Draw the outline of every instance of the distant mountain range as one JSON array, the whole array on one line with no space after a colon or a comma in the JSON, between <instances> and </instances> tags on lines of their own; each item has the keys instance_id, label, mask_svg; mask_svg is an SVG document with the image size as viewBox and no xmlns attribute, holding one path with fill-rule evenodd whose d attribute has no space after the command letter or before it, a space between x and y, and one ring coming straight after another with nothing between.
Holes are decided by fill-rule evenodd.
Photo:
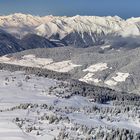
<instances>
[{"instance_id":1,"label":"distant mountain range","mask_svg":"<svg viewBox=\"0 0 140 140\"><path fill-rule=\"evenodd\" d=\"M41 47L39 48L45 47L68 46L81 47L85 47L101 45L109 45L115 48L125 47L126 48L134 48L140 46L140 18L132 18L125 20L117 16L113 17L107 16L109 17L86 16L79 16L79 15L72 17L63 17L47 16L43 17L21 14L17 13L12 15L4 16L0 16L0 22L1 34L6 34L5 39L9 40L9 37L13 45L9 44L11 43L1 41L2 46L13 46L12 52L18 51L24 49L31 49ZM2 54L12 51L7 47L10 50L5 50L2 48ZM8 45L2 45L6 43Z\"/></svg>"}]
</instances>

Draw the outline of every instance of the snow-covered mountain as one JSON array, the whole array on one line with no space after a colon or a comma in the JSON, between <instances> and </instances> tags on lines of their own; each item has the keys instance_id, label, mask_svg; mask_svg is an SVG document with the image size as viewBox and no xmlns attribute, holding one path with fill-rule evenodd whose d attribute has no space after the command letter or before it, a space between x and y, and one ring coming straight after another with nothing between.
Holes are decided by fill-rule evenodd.
<instances>
[{"instance_id":1,"label":"snow-covered mountain","mask_svg":"<svg viewBox=\"0 0 140 140\"><path fill-rule=\"evenodd\" d=\"M24 36L20 41L21 46L26 50L28 49L43 48L49 47L50 48L56 47L58 46L54 43L43 37L33 34L28 34Z\"/></svg>"},{"instance_id":2,"label":"snow-covered mountain","mask_svg":"<svg viewBox=\"0 0 140 140\"><path fill-rule=\"evenodd\" d=\"M28 15L18 13L13 15L5 16L0 16L0 24L1 28L12 34L17 37L20 38L29 33L36 34L47 38L52 39L62 40L69 45L73 45L83 47L102 44L105 43L111 42L114 37L120 38L125 40L131 37L136 38L140 35L140 19L138 18L133 18L125 20L117 16L112 17L108 16L109 17L88 16L79 16L79 15L72 17L66 17L46 16L44 17Z\"/></svg>"},{"instance_id":3,"label":"snow-covered mountain","mask_svg":"<svg viewBox=\"0 0 140 140\"><path fill-rule=\"evenodd\" d=\"M20 43L19 44L19 40L15 38L15 37L8 33L2 30L0 30L0 55L2 55L6 54L20 51L24 50Z\"/></svg>"},{"instance_id":4,"label":"snow-covered mountain","mask_svg":"<svg viewBox=\"0 0 140 140\"><path fill-rule=\"evenodd\" d=\"M0 16L0 55L4 55L0 57L0 140L71 140L95 140L140 140L140 51L140 18L133 18L125 20L116 16L114 17L77 16L71 17L59 17L49 16L43 17L21 14L14 14L7 16Z\"/></svg>"},{"instance_id":5,"label":"snow-covered mountain","mask_svg":"<svg viewBox=\"0 0 140 140\"><path fill-rule=\"evenodd\" d=\"M9 33L8 33L5 31L0 29L0 55L4 55L6 54L18 52L29 49L41 48L45 48L50 47L50 48L57 47L56 43L54 43L48 40L48 39L41 36L40 36L33 34L29 34L25 35L22 39L18 39L14 37L14 36Z\"/></svg>"}]
</instances>

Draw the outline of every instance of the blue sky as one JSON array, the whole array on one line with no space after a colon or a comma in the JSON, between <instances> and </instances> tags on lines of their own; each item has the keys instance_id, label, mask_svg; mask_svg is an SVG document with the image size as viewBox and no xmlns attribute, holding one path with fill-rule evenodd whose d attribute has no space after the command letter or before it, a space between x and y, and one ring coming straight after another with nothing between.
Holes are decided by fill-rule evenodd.
<instances>
[{"instance_id":1,"label":"blue sky","mask_svg":"<svg viewBox=\"0 0 140 140\"><path fill-rule=\"evenodd\" d=\"M110 15L112 16L117 15L123 18L134 17L140 16L140 0L0 0L0 15L19 12L23 13L27 13L35 15L51 15L49 14L56 15L61 15L59 16L65 15L69 16L78 15L92 15L105 16Z\"/></svg>"}]
</instances>

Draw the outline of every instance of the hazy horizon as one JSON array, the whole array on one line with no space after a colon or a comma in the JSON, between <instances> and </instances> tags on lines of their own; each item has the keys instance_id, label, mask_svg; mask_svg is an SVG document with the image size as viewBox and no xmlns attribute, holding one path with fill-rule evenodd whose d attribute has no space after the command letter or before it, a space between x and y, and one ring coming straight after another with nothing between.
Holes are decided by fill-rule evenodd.
<instances>
[{"instance_id":1,"label":"hazy horizon","mask_svg":"<svg viewBox=\"0 0 140 140\"><path fill-rule=\"evenodd\" d=\"M118 16L119 15L78 15L80 14L74 15L54 15L50 14L46 15L48 14L44 15L41 15L37 14L39 15L30 13L25 13L21 12L23 13L19 12L14 12L16 13L12 13L2 14L0 12L0 16L7 16L17 14L21 14L25 15L23 14L28 15L36 16L43 17L48 16L52 16L56 17L54 16L58 17L56 16L61 17L68 17L81 16L93 16L97 17L95 16L100 17L110 17L108 16L115 17L116 16L121 18L122 19L126 20L132 18L139 18L140 16L134 16L126 18Z\"/></svg>"},{"instance_id":2,"label":"hazy horizon","mask_svg":"<svg viewBox=\"0 0 140 140\"><path fill-rule=\"evenodd\" d=\"M70 0L72 1L61 0L53 2L52 0L29 0L31 1L26 0L22 1L16 0L0 0L0 15L8 15L14 13L20 13L36 15L43 16L47 15L62 16L71 16L80 15L85 16L83 15L92 16L118 16L125 19L132 17L140 17L140 8L139 10L140 1L136 0L131 1L125 0L121 1L121 0L114 1L110 0L88 0L88 2L84 0Z\"/></svg>"}]
</instances>

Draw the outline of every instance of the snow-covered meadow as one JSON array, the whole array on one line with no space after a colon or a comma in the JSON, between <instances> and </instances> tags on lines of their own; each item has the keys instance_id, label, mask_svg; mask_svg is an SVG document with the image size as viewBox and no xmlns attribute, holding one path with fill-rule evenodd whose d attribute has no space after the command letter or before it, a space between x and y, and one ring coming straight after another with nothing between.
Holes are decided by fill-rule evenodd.
<instances>
[{"instance_id":1,"label":"snow-covered meadow","mask_svg":"<svg viewBox=\"0 0 140 140\"><path fill-rule=\"evenodd\" d=\"M47 58L38 58L34 55L30 54L31 55L26 55L21 58L22 59L11 58L5 57L7 56L0 57L0 62L3 63L11 64L16 65L31 67L35 67L40 68L47 69L59 72L64 72L62 73L68 72L72 70L76 67L80 67L80 65L73 64L71 61L71 60L64 61L58 62L54 62L53 59Z\"/></svg>"}]
</instances>

